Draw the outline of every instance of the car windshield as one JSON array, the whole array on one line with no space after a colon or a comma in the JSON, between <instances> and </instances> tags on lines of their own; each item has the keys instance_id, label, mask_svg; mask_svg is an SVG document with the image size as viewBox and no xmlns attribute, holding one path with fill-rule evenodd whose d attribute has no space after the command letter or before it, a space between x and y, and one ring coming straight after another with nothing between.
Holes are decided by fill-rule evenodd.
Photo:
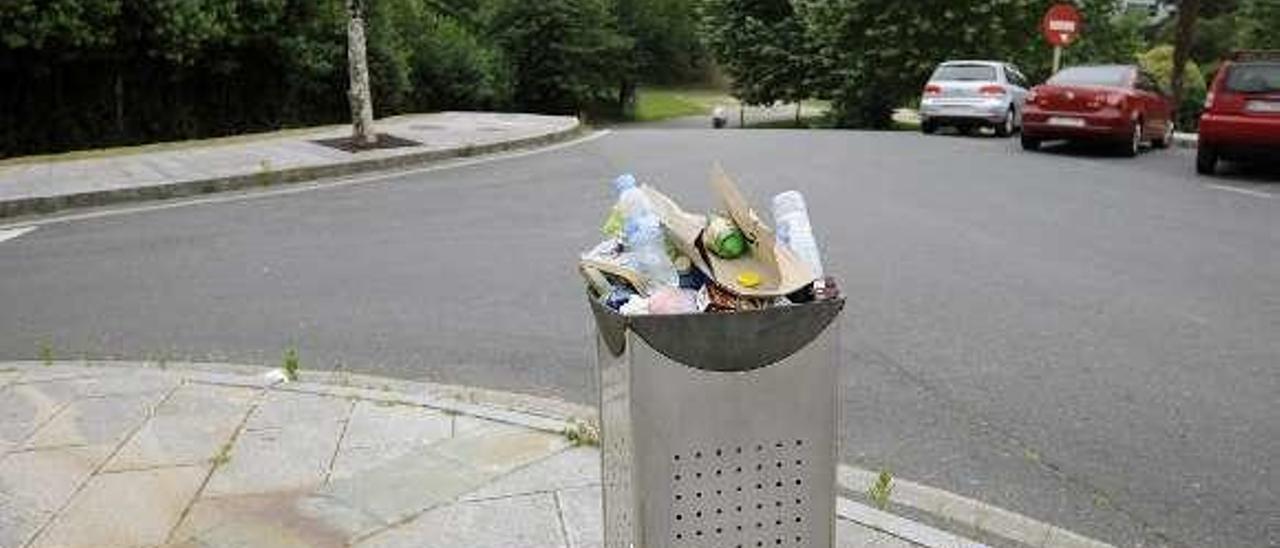
<instances>
[{"instance_id":1,"label":"car windshield","mask_svg":"<svg viewBox=\"0 0 1280 548\"><path fill-rule=\"evenodd\" d=\"M1224 85L1228 91L1240 93L1259 93L1280 91L1280 63L1251 63L1231 66Z\"/></svg>"},{"instance_id":2,"label":"car windshield","mask_svg":"<svg viewBox=\"0 0 1280 548\"><path fill-rule=\"evenodd\" d=\"M1116 87L1126 87L1132 69L1124 66L1093 66L1091 67L1073 67L1062 70L1049 79L1048 83L1053 84L1101 86Z\"/></svg>"},{"instance_id":3,"label":"car windshield","mask_svg":"<svg viewBox=\"0 0 1280 548\"><path fill-rule=\"evenodd\" d=\"M995 67L984 65L942 65L935 71L930 80L935 81L995 81L997 73Z\"/></svg>"}]
</instances>

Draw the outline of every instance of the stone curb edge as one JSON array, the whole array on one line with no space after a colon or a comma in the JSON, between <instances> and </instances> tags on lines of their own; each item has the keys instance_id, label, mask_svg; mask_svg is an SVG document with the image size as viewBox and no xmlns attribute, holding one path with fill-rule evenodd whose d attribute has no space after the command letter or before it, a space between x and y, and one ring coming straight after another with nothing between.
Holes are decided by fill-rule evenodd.
<instances>
[{"instance_id":1,"label":"stone curb edge","mask_svg":"<svg viewBox=\"0 0 1280 548\"><path fill-rule=\"evenodd\" d=\"M298 381L280 382L272 373L283 373L277 368L221 363L170 363L134 361L77 360L51 362L63 370L72 369L68 375L27 381L20 378L14 383L19 384L73 379L110 369L125 370L134 369L157 373L179 373L190 383L253 388L269 388L273 390L423 407L444 412L475 417L551 433L561 434L583 422L594 422L595 408L550 399L471 387L402 380L342 372L301 370ZM38 361L0 361L0 372L9 369L26 372L42 370L45 363Z\"/></svg>"},{"instance_id":2,"label":"stone curb edge","mask_svg":"<svg viewBox=\"0 0 1280 548\"><path fill-rule=\"evenodd\" d=\"M582 423L596 424L598 415L594 407L552 399L474 387L404 380L338 371L300 371L298 381L283 383L269 378L278 368L221 363L169 363L133 361L55 361L53 365L77 367L87 373L104 369L142 369L155 372L183 372L189 382L260 388L417 406L505 423L551 433L562 434ZM894 477L889 502L929 514L977 536L991 535L1038 548L1115 548L1110 545L1028 517L966 497ZM838 501L838 516L882 531L893 536L927 546L982 546L955 535L840 497ZM865 494L877 480L876 472L841 464L837 470L837 486L846 493ZM24 371L40 371L43 361L0 361L0 372L9 367Z\"/></svg>"},{"instance_id":3,"label":"stone curb edge","mask_svg":"<svg viewBox=\"0 0 1280 548\"><path fill-rule=\"evenodd\" d=\"M448 149L425 151L381 158L357 159L344 163L288 168L262 173L256 173L183 181L140 187L93 191L57 196L39 197L0 201L0 219L29 215L47 214L67 209L103 206L128 202L161 200L311 181L322 178L347 176L385 170L410 167L448 160L551 145L570 140L587 132L589 128L576 119L572 127L553 132L500 142L470 145Z\"/></svg>"},{"instance_id":4,"label":"stone curb edge","mask_svg":"<svg viewBox=\"0 0 1280 548\"><path fill-rule=\"evenodd\" d=\"M1198 134L1192 133L1175 133L1173 137L1173 141L1172 145L1179 148L1194 149L1198 148Z\"/></svg>"},{"instance_id":5,"label":"stone curb edge","mask_svg":"<svg viewBox=\"0 0 1280 548\"><path fill-rule=\"evenodd\" d=\"M1037 548L1115 548L1110 545L1020 514L952 493L899 478L893 478L889 500L892 504L906 506L956 525L962 529L961 533L970 533L978 537L992 535ZM841 464L837 470L837 485L849 493L867 493L876 482L878 473Z\"/></svg>"}]
</instances>

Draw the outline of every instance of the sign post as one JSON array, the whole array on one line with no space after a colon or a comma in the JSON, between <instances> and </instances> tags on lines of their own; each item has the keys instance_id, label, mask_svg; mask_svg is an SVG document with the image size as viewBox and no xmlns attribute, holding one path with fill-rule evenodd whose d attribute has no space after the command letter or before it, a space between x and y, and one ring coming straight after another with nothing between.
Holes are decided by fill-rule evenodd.
<instances>
[{"instance_id":1,"label":"sign post","mask_svg":"<svg viewBox=\"0 0 1280 548\"><path fill-rule=\"evenodd\" d=\"M1072 4L1056 4L1049 9L1042 20L1041 31L1047 42L1054 47L1053 64L1053 73L1059 72L1061 65L1062 49L1075 41L1079 34L1081 27L1081 16L1079 12Z\"/></svg>"}]
</instances>

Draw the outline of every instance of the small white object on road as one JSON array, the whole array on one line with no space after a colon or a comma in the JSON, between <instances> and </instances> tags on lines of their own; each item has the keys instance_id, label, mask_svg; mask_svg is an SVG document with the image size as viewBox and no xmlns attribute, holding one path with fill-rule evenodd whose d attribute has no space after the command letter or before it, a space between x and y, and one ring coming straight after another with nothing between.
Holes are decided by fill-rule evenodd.
<instances>
[{"instance_id":1,"label":"small white object on road","mask_svg":"<svg viewBox=\"0 0 1280 548\"><path fill-rule=\"evenodd\" d=\"M262 376L267 383L271 385L281 384L289 382L288 374L282 369L273 369L263 374Z\"/></svg>"}]
</instances>

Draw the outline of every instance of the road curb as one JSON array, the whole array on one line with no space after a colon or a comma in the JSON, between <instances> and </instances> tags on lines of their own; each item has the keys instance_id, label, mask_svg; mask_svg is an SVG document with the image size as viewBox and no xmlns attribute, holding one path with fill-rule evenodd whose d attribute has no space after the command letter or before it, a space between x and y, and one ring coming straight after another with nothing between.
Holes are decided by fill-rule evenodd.
<instances>
[{"instance_id":1,"label":"road curb","mask_svg":"<svg viewBox=\"0 0 1280 548\"><path fill-rule=\"evenodd\" d=\"M964 533L979 537L990 535L1039 548L1115 548L1110 545L1040 521L994 506L949 492L898 478L893 478L890 503L912 508L961 527ZM877 481L878 473L841 464L837 471L837 483L841 489L854 493L867 493Z\"/></svg>"},{"instance_id":2,"label":"road curb","mask_svg":"<svg viewBox=\"0 0 1280 548\"><path fill-rule=\"evenodd\" d=\"M1179 148L1194 149L1198 148L1198 134L1194 133L1174 133L1172 146Z\"/></svg>"},{"instance_id":3,"label":"road curb","mask_svg":"<svg viewBox=\"0 0 1280 548\"><path fill-rule=\"evenodd\" d=\"M81 370L82 376L108 369L134 369L182 373L186 382L228 386L252 387L417 406L500 422L551 433L565 433L583 423L597 423L596 408L548 398L467 386L404 380L338 371L300 371L298 381L281 382L282 372L278 368L222 363L91 360L50 362L64 369ZM1034 519L966 497L894 477L889 503L914 509L960 529L959 534L982 538L991 536L1038 548L1115 548L1110 545ZM956 535L840 497L838 516L882 531L896 537L927 546L983 546ZM838 487L849 495L864 496L876 481L878 473L841 464L836 472ZM38 370L47 363L36 361L0 361L0 369ZM74 373L61 378L77 378Z\"/></svg>"},{"instance_id":4,"label":"road curb","mask_svg":"<svg viewBox=\"0 0 1280 548\"><path fill-rule=\"evenodd\" d=\"M214 385L259 388L269 387L275 390L345 398L354 398L393 404L413 405L455 414L467 415L551 433L563 433L583 422L594 422L596 413L594 408L546 398L467 386L403 380L337 371L299 371L297 381L281 381L283 374L279 368L238 364L205 362L157 362L153 361L77 360L73 361L54 361L49 364L65 369L80 370L83 375L98 373L105 369L136 369L154 372L181 373L187 382ZM0 361L0 371L10 368L39 371L46 362L20 361ZM77 378L70 375L58 378Z\"/></svg>"},{"instance_id":5,"label":"road curb","mask_svg":"<svg viewBox=\"0 0 1280 548\"><path fill-rule=\"evenodd\" d=\"M356 159L343 163L289 168L265 172L183 181L140 187L93 191L55 196L37 197L0 201L0 219L29 215L40 215L68 209L104 206L129 202L150 201L189 197L222 192L305 182L323 178L347 176L372 172L419 166L454 159L546 146L570 140L586 133L589 128L576 119L572 127L554 132L500 142L470 145L448 149L431 150L379 158Z\"/></svg>"}]
</instances>

